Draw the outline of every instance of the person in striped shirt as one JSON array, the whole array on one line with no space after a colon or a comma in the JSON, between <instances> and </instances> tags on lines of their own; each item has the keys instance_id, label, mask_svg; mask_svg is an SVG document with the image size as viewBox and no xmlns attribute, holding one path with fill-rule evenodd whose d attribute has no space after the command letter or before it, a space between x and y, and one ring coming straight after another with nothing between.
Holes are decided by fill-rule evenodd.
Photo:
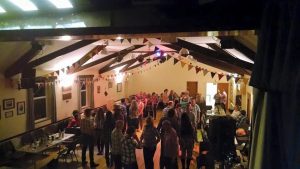
<instances>
[{"instance_id":1,"label":"person in striped shirt","mask_svg":"<svg viewBox=\"0 0 300 169\"><path fill-rule=\"evenodd\" d=\"M91 113L92 109L86 109L84 112L84 116L81 120L80 123L80 127L82 139L82 164L84 167L87 163L86 158L86 153L87 147L89 148L90 166L91 167L96 167L100 164L96 164L94 161L94 131L95 129L94 124L94 120L91 115Z\"/></svg>"}]
</instances>

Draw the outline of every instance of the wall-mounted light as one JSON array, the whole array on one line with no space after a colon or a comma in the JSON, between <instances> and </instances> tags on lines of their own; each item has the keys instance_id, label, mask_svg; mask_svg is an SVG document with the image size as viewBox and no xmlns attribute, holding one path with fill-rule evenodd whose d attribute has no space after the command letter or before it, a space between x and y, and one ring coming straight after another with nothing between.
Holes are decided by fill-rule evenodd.
<instances>
[{"instance_id":1,"label":"wall-mounted light","mask_svg":"<svg viewBox=\"0 0 300 169\"><path fill-rule=\"evenodd\" d=\"M68 35L63 35L65 36L62 36L58 39L64 41L68 41L72 40L72 37Z\"/></svg>"}]
</instances>

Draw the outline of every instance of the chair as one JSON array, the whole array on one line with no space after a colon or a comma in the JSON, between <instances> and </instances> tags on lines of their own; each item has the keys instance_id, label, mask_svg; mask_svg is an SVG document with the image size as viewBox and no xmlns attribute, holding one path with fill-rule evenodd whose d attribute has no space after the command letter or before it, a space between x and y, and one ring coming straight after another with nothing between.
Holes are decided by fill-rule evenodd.
<instances>
[{"instance_id":1,"label":"chair","mask_svg":"<svg viewBox=\"0 0 300 169\"><path fill-rule=\"evenodd\" d=\"M66 148L59 152L58 155L58 159L60 158L64 159L64 162L67 162L68 157L69 158L73 161L74 156L76 160L78 163L78 159L75 151L76 150L76 146L79 142L79 138L77 138L69 141L65 141L64 143Z\"/></svg>"},{"instance_id":2,"label":"chair","mask_svg":"<svg viewBox=\"0 0 300 169\"><path fill-rule=\"evenodd\" d=\"M15 161L23 158L26 154L27 153L17 151L14 146L12 142L10 141L9 141L2 143L0 146L0 164L2 165L11 164L15 163Z\"/></svg>"}]
</instances>

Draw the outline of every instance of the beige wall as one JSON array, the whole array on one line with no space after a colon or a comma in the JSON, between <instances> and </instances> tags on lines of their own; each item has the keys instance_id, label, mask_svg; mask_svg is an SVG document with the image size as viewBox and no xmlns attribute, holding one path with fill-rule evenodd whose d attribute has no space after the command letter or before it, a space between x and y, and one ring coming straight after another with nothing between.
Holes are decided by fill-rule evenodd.
<instances>
[{"instance_id":1,"label":"beige wall","mask_svg":"<svg viewBox=\"0 0 300 169\"><path fill-rule=\"evenodd\" d=\"M0 140L10 137L23 132L26 130L26 125L27 109L27 105L26 96L27 98L26 90L18 90L16 85L11 85L11 83L4 78L3 74L0 74L0 103L1 107L0 132ZM3 110L3 99L8 99L10 98L14 98L15 100L15 108L8 110ZM17 110L16 108L17 102L22 102L20 101L25 101L26 111L26 113L21 115L17 115ZM13 113L13 117L9 118L5 118L5 112L11 111L12 109Z\"/></svg>"},{"instance_id":2,"label":"beige wall","mask_svg":"<svg viewBox=\"0 0 300 169\"><path fill-rule=\"evenodd\" d=\"M202 94L202 95L206 95L206 83L219 83L217 82L223 83L227 83L225 75L220 81L216 74L212 80L210 72L204 76L201 70L197 75L194 67L188 72L188 66L182 67L179 61L175 66L172 59L162 64L157 67L153 67L149 70L140 74L135 74L129 77L127 88L128 92L128 95L139 93L140 91L149 92L153 92L162 93L164 89L175 90L179 95L182 91L186 91L186 86L187 81L198 81L198 92ZM201 64L196 64L199 66L215 72L220 72L227 73L219 69Z\"/></svg>"}]
</instances>

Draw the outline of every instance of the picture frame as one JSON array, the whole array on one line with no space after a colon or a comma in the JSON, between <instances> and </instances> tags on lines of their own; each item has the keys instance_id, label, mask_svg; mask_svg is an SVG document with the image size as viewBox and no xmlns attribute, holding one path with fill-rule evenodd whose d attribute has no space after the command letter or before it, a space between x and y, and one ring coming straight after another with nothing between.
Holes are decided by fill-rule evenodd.
<instances>
[{"instance_id":1,"label":"picture frame","mask_svg":"<svg viewBox=\"0 0 300 169\"><path fill-rule=\"evenodd\" d=\"M17 102L17 115L20 115L25 114L25 109L26 111L25 106L25 101L21 101L23 102Z\"/></svg>"},{"instance_id":2,"label":"picture frame","mask_svg":"<svg viewBox=\"0 0 300 169\"><path fill-rule=\"evenodd\" d=\"M97 93L99 94L101 90L100 86L97 86Z\"/></svg>"},{"instance_id":3,"label":"picture frame","mask_svg":"<svg viewBox=\"0 0 300 169\"><path fill-rule=\"evenodd\" d=\"M110 81L108 83L108 89L112 88L113 83Z\"/></svg>"},{"instance_id":4,"label":"picture frame","mask_svg":"<svg viewBox=\"0 0 300 169\"><path fill-rule=\"evenodd\" d=\"M9 98L11 99L4 99L3 102L3 110L9 110L15 108L15 99L13 98Z\"/></svg>"},{"instance_id":5,"label":"picture frame","mask_svg":"<svg viewBox=\"0 0 300 169\"><path fill-rule=\"evenodd\" d=\"M13 111L7 111L9 112L5 112L5 118L9 118L13 117Z\"/></svg>"},{"instance_id":6,"label":"picture frame","mask_svg":"<svg viewBox=\"0 0 300 169\"><path fill-rule=\"evenodd\" d=\"M122 83L117 83L117 92L122 92Z\"/></svg>"}]
</instances>

